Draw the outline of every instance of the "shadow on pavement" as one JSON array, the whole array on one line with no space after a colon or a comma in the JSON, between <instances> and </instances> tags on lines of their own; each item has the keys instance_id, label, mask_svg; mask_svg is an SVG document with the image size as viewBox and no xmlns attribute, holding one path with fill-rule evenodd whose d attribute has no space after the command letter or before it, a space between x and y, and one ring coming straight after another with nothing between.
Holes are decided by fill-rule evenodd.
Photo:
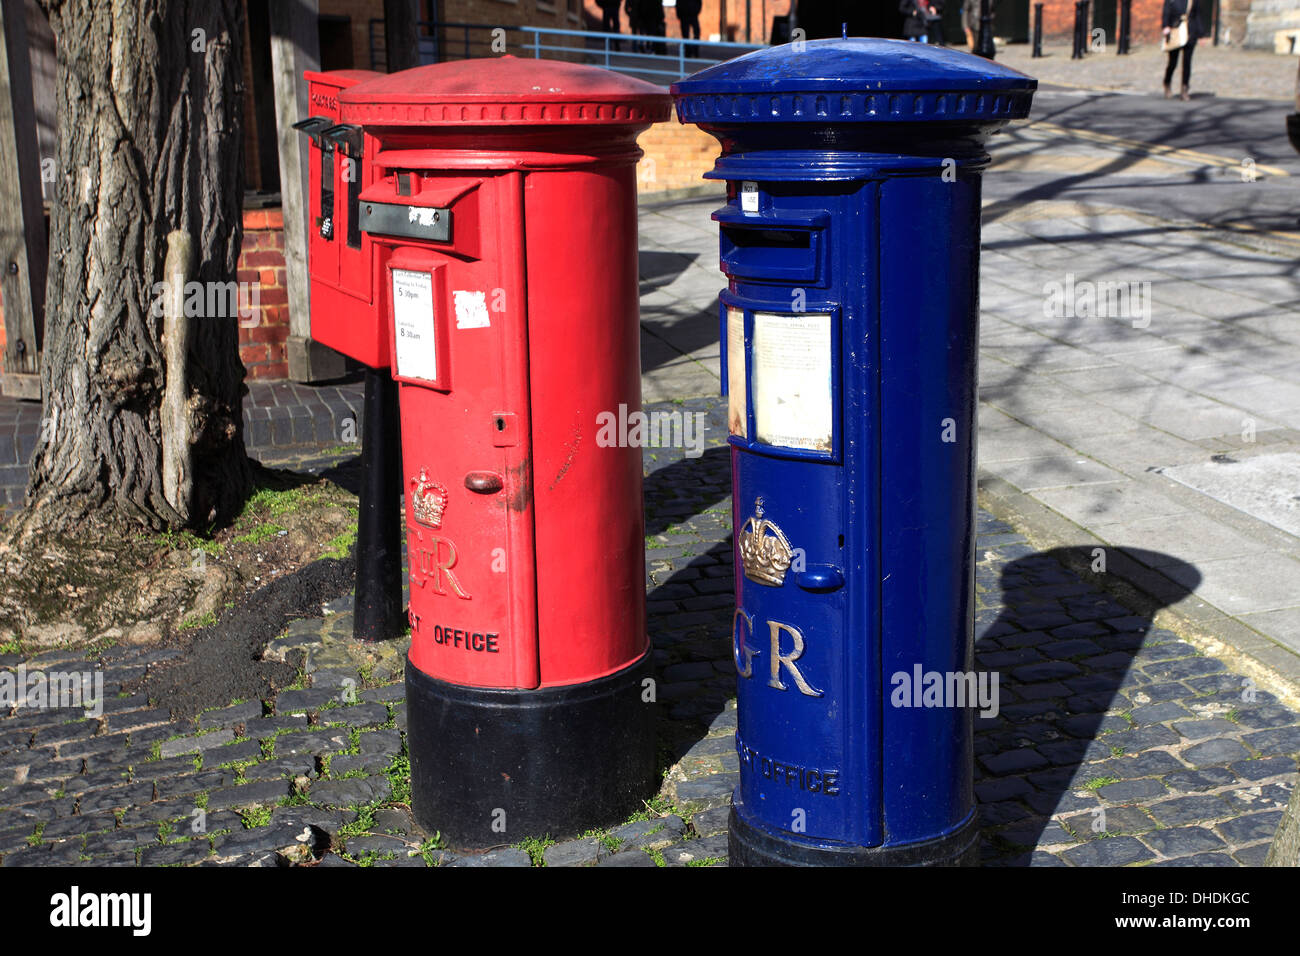
<instances>
[{"instance_id":1,"label":"shadow on pavement","mask_svg":"<svg viewBox=\"0 0 1300 956\"><path fill-rule=\"evenodd\" d=\"M730 447L708 447L699 458L681 458L650 470L643 481L646 506L647 565L652 581L647 596L647 626L655 654L660 719L658 729L660 769L667 769L701 741L726 709L727 700L735 695L735 674L728 634L734 599L734 579L730 533ZM730 784L720 780L719 785L729 792ZM726 750L735 755L728 737Z\"/></svg>"},{"instance_id":2,"label":"shadow on pavement","mask_svg":"<svg viewBox=\"0 0 1300 956\"><path fill-rule=\"evenodd\" d=\"M696 261L698 255L690 253L667 252L641 249L638 254L640 289L642 294L670 284Z\"/></svg>"},{"instance_id":3,"label":"shadow on pavement","mask_svg":"<svg viewBox=\"0 0 1300 956\"><path fill-rule=\"evenodd\" d=\"M1136 721L1122 690L1140 692L1152 707L1195 694L1177 682L1187 669L1185 660L1160 668L1153 645L1178 641L1168 632L1153 636L1155 614L1193 591L1202 578L1194 566L1159 556L1185 585L1156 598L1132 591L1120 605L1102 585L1088 581L1101 549L1070 547L1022 555L1002 565L998 576L1002 605L992 623L981 629L977 622L976 661L979 669L999 673L1001 707L997 717L976 717L976 787L985 842L982 860L1007 865L1030 865L1033 846L1072 839L1062 830L1059 841L1046 835L1053 813L1077 810L1095 833L1107 829L1096 800L1079 798L1078 793L1095 791L1102 781L1142 783L1141 778L1187 769L1168 753L1148 749L1167 742L1155 709ZM1157 554L1125 547L1126 556L1148 564ZM1134 666L1136 656L1145 650L1142 670ZM986 576L985 590L994 591ZM994 830L1009 822L1015 826Z\"/></svg>"}]
</instances>

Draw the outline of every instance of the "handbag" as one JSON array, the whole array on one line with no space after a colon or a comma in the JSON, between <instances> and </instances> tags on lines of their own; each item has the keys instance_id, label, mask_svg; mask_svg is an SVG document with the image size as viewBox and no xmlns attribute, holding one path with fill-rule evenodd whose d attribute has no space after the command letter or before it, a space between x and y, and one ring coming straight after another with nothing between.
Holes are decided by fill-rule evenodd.
<instances>
[{"instance_id":1,"label":"handbag","mask_svg":"<svg viewBox=\"0 0 1300 956\"><path fill-rule=\"evenodd\" d=\"M1184 48L1189 43L1189 31L1188 20L1192 13L1194 0L1189 0L1187 11L1180 19L1176 27L1166 36L1162 36L1161 49L1163 53Z\"/></svg>"}]
</instances>

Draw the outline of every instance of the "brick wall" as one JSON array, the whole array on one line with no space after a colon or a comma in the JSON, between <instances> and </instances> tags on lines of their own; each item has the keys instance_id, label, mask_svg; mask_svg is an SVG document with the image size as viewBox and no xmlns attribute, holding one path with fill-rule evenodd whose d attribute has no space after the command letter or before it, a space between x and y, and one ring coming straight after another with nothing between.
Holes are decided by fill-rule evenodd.
<instances>
[{"instance_id":1,"label":"brick wall","mask_svg":"<svg viewBox=\"0 0 1300 956\"><path fill-rule=\"evenodd\" d=\"M1161 16L1163 8L1163 0L1131 0L1131 41L1135 44L1159 44L1161 37ZM1041 0L1043 4L1043 31L1044 43L1070 43L1073 35L1074 21L1074 0ZM1090 17L1095 16L1097 0L1093 0ZM1116 42L1116 37L1109 35L1106 39L1108 45ZM1115 20L1118 26L1118 9ZM1208 24L1209 19L1202 21Z\"/></svg>"},{"instance_id":2,"label":"brick wall","mask_svg":"<svg viewBox=\"0 0 1300 956\"><path fill-rule=\"evenodd\" d=\"M675 115L667 122L657 124L642 134L638 141L645 154L638 165L638 193L645 194L705 185L702 174L712 168L721 148L718 141L695 126L680 124Z\"/></svg>"},{"instance_id":3,"label":"brick wall","mask_svg":"<svg viewBox=\"0 0 1300 956\"><path fill-rule=\"evenodd\" d=\"M249 379L284 378L288 375L286 344L289 332L288 302L286 286L282 213L279 208L245 210L243 239L238 266L239 283L258 284L259 294L257 323L248 328L243 324L251 320L242 317L239 332L240 355Z\"/></svg>"}]
</instances>

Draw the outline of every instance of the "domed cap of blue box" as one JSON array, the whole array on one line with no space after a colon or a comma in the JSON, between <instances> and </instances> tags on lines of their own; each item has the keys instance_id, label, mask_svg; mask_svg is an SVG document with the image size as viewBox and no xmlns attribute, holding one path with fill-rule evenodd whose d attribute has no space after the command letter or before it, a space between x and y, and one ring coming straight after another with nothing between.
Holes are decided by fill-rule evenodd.
<instances>
[{"instance_id":1,"label":"domed cap of blue box","mask_svg":"<svg viewBox=\"0 0 1300 956\"><path fill-rule=\"evenodd\" d=\"M701 71L671 86L680 121L705 127L762 124L956 123L968 126L997 125L1027 116L1038 81L1015 70L966 53L922 43L874 38L843 38L785 44L750 53Z\"/></svg>"}]
</instances>

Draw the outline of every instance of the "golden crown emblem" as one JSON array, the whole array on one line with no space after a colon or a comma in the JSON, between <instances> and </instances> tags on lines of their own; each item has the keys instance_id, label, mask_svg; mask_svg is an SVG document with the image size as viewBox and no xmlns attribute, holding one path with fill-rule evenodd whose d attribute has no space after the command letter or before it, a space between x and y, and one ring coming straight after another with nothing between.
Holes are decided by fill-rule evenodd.
<instances>
[{"instance_id":1,"label":"golden crown emblem","mask_svg":"<svg viewBox=\"0 0 1300 956\"><path fill-rule=\"evenodd\" d=\"M755 515L747 520L739 539L739 548L745 576L751 580L767 586L778 587L783 584L785 574L792 562L793 550L781 529L763 516L762 496L755 501Z\"/></svg>"},{"instance_id":2,"label":"golden crown emblem","mask_svg":"<svg viewBox=\"0 0 1300 956\"><path fill-rule=\"evenodd\" d=\"M429 478L425 468L421 468L419 476L411 480L412 492L412 506L415 518L420 523L435 529L439 529L448 500L448 491L442 484Z\"/></svg>"}]
</instances>

